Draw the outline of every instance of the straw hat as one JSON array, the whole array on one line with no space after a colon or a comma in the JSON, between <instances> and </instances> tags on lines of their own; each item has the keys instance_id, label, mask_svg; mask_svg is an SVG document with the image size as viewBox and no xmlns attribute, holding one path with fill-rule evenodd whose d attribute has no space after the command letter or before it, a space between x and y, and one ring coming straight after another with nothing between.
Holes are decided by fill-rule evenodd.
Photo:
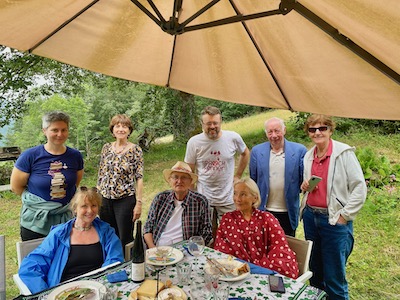
<instances>
[{"instance_id":1,"label":"straw hat","mask_svg":"<svg viewBox=\"0 0 400 300\"><path fill-rule=\"evenodd\" d=\"M181 161L179 161L170 169L164 169L163 172L164 179L168 182L169 182L169 178L172 172L176 172L188 174L191 178L192 179L192 183L194 183L197 181L198 177L196 174L192 173L190 166L186 163Z\"/></svg>"}]
</instances>

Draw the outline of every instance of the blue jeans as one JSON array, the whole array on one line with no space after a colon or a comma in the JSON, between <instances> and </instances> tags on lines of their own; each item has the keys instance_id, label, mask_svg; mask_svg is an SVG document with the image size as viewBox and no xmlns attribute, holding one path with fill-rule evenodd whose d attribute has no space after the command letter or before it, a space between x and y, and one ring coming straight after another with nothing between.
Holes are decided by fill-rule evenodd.
<instances>
[{"instance_id":1,"label":"blue jeans","mask_svg":"<svg viewBox=\"0 0 400 300\"><path fill-rule=\"evenodd\" d=\"M328 224L328 214L317 213L306 207L303 214L303 220L305 235L305 239L313 241L313 245L310 263L310 269L313 273L313 277L309 280L311 285L326 291L330 300L349 300L348 289L348 284L346 278L346 271L345 269L347 260L352 251L354 243L353 230L353 226L352 221L348 221L346 225L337 224L333 225Z\"/></svg>"}]
</instances>

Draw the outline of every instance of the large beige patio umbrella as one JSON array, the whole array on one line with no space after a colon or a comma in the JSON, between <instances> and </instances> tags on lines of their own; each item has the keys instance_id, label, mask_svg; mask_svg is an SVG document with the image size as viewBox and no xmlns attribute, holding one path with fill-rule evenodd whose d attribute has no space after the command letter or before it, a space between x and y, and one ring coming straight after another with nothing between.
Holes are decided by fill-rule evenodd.
<instances>
[{"instance_id":1,"label":"large beige patio umbrella","mask_svg":"<svg viewBox=\"0 0 400 300\"><path fill-rule=\"evenodd\" d=\"M400 120L400 0L377 1L373 0L220 0L131 0L0 0L0 44L97 72L134 81L166 86L189 93L226 101L297 111L321 113L347 117ZM207 5L209 9L195 17L190 17Z\"/></svg>"}]
</instances>

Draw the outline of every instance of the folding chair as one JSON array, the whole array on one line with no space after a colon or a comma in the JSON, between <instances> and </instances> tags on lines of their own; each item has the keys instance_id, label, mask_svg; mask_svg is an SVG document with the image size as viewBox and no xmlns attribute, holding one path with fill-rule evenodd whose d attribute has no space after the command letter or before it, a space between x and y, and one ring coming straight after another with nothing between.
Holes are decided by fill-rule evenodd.
<instances>
[{"instance_id":1,"label":"folding chair","mask_svg":"<svg viewBox=\"0 0 400 300\"><path fill-rule=\"evenodd\" d=\"M20 267L22 260L31 252L41 244L44 239L45 238L38 238L40 239L36 239L27 241L18 241L16 244L17 255L18 267ZM14 274L13 277L14 282L19 289L21 295L30 295L31 293L30 291L20 278L18 274Z\"/></svg>"},{"instance_id":2,"label":"folding chair","mask_svg":"<svg viewBox=\"0 0 400 300\"><path fill-rule=\"evenodd\" d=\"M303 240L290 236L286 236L289 246L296 254L297 259L298 263L299 273L299 277L296 279L304 283L305 283L312 277L313 273L309 269L309 264L311 253L313 242L309 240Z\"/></svg>"}]
</instances>

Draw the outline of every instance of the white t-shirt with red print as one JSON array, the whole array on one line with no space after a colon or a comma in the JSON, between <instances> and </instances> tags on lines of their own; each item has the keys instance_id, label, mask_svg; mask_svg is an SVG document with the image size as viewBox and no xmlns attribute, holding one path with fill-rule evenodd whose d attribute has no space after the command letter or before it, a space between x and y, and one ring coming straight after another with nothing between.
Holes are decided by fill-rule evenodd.
<instances>
[{"instance_id":1,"label":"white t-shirt with red print","mask_svg":"<svg viewBox=\"0 0 400 300\"><path fill-rule=\"evenodd\" d=\"M226 131L222 130L222 134L220 138L216 140L209 139L206 134L201 133L189 139L186 150L185 161L187 163L196 165L196 172L199 176L197 184L197 191L207 197L211 206L223 206L233 204L233 184L235 165L235 157L236 153L240 154L244 152L247 147L242 138L238 133L231 131Z\"/></svg>"}]
</instances>

